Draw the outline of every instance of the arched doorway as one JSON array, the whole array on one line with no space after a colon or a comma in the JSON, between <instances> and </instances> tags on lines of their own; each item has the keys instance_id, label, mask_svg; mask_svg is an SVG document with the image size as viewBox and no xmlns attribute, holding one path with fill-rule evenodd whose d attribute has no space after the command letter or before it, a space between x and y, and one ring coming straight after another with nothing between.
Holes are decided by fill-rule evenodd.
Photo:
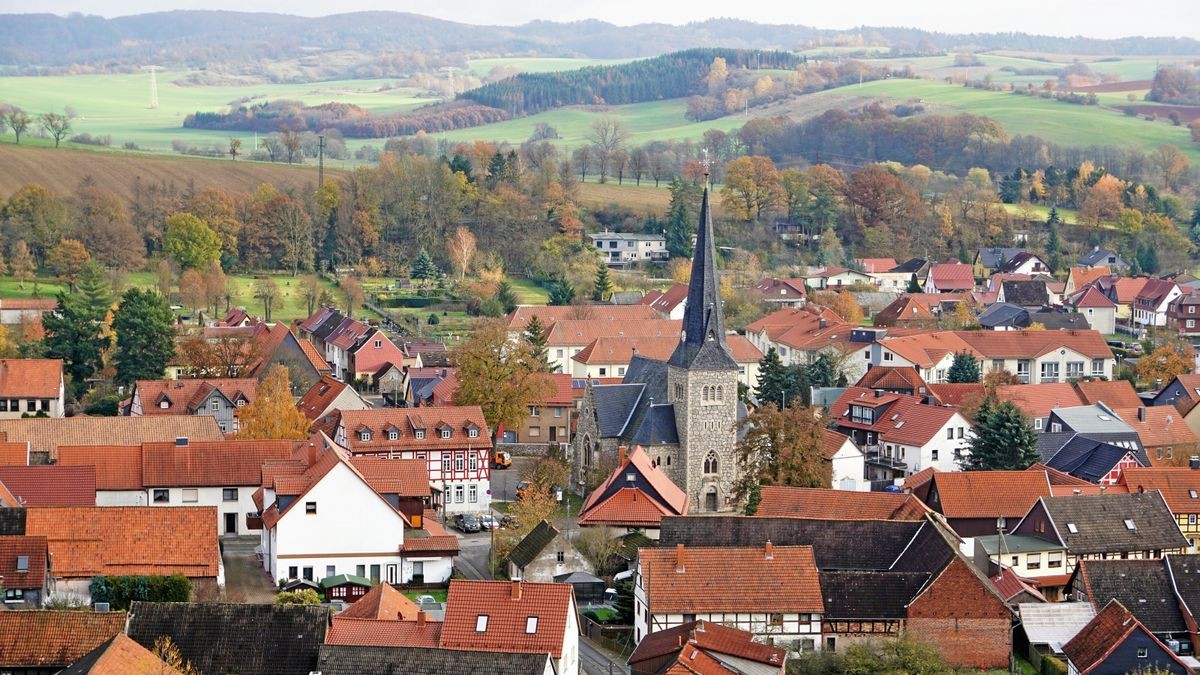
<instances>
[{"instance_id":1,"label":"arched doorway","mask_svg":"<svg viewBox=\"0 0 1200 675\"><path fill-rule=\"evenodd\" d=\"M704 510L707 512L716 512L718 509L718 501L717 486L710 486L707 490L704 496Z\"/></svg>"}]
</instances>

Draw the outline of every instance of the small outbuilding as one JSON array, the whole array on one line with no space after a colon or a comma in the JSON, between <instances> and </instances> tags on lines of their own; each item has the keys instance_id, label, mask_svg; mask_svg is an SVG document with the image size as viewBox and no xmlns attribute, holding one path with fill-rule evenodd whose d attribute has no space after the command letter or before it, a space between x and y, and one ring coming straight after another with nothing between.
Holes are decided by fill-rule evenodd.
<instances>
[{"instance_id":1,"label":"small outbuilding","mask_svg":"<svg viewBox=\"0 0 1200 675\"><path fill-rule=\"evenodd\" d=\"M572 572L553 576L554 583L564 583L572 585L577 603L580 606L603 604L606 585L603 580L585 572Z\"/></svg>"},{"instance_id":2,"label":"small outbuilding","mask_svg":"<svg viewBox=\"0 0 1200 675\"><path fill-rule=\"evenodd\" d=\"M320 583L325 602L339 601L351 604L362 598L374 586L370 580L359 576L348 574L340 574L335 576L323 578Z\"/></svg>"}]
</instances>

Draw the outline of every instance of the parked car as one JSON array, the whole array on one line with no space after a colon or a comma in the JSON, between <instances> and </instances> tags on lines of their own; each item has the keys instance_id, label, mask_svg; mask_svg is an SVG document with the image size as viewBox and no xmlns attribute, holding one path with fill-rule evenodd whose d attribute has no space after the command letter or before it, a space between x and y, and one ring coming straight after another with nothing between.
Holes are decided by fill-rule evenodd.
<instances>
[{"instance_id":1,"label":"parked car","mask_svg":"<svg viewBox=\"0 0 1200 675\"><path fill-rule=\"evenodd\" d=\"M464 533L476 533L481 531L482 527L477 517L471 514L459 514L454 517L453 523L455 528Z\"/></svg>"},{"instance_id":2,"label":"parked car","mask_svg":"<svg viewBox=\"0 0 1200 675\"><path fill-rule=\"evenodd\" d=\"M478 518L480 525L483 530L488 530L499 529L500 525L500 521L494 516L490 514L484 514L477 517Z\"/></svg>"}]
</instances>

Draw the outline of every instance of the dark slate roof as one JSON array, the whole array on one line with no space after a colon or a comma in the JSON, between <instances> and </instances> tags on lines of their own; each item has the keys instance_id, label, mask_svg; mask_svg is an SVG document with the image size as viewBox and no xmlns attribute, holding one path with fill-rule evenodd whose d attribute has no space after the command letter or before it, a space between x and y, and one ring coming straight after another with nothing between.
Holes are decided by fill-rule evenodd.
<instances>
[{"instance_id":1,"label":"dark slate roof","mask_svg":"<svg viewBox=\"0 0 1200 675\"><path fill-rule=\"evenodd\" d=\"M957 544L949 541L940 530L929 521L925 521L909 543L895 561L890 569L896 572L917 572L940 571L956 556L954 548Z\"/></svg>"},{"instance_id":2,"label":"dark slate roof","mask_svg":"<svg viewBox=\"0 0 1200 675\"><path fill-rule=\"evenodd\" d=\"M1030 324L1029 313L1025 308L1006 302L998 302L987 307L978 317L978 321L983 328L1010 327L1026 327Z\"/></svg>"},{"instance_id":3,"label":"dark slate roof","mask_svg":"<svg viewBox=\"0 0 1200 675\"><path fill-rule=\"evenodd\" d=\"M8 508L0 508L0 535L7 536L20 536L25 535L26 519L26 512L24 508L10 507Z\"/></svg>"},{"instance_id":4,"label":"dark slate roof","mask_svg":"<svg viewBox=\"0 0 1200 675\"><path fill-rule=\"evenodd\" d=\"M636 531L617 538L618 547L615 554L624 560L632 562L638 560L638 548L653 548L657 546L657 542L650 538L640 531Z\"/></svg>"},{"instance_id":5,"label":"dark slate roof","mask_svg":"<svg viewBox=\"0 0 1200 675\"><path fill-rule=\"evenodd\" d=\"M599 425L599 432L602 437L620 437L625 430L635 410L645 388L644 384L594 385L592 392Z\"/></svg>"},{"instance_id":6,"label":"dark slate roof","mask_svg":"<svg viewBox=\"0 0 1200 675\"><path fill-rule=\"evenodd\" d=\"M708 186L704 190L694 255L688 289L687 302L683 320L683 337L668 362L680 367L704 370L737 370L738 366L727 347L718 273Z\"/></svg>"},{"instance_id":7,"label":"dark slate roof","mask_svg":"<svg viewBox=\"0 0 1200 675\"><path fill-rule=\"evenodd\" d=\"M1049 453L1043 453L1043 463L1049 467L1092 482L1097 482L1109 472L1127 453L1132 452L1143 466L1151 466L1144 450L1140 447L1130 448L1128 439L1113 439L1114 441L1125 442L1125 446L1119 446L1082 434L1073 435L1060 433L1052 436L1072 436L1058 449ZM1039 439L1039 453L1043 449ZM1048 443L1047 449L1054 444ZM1113 434L1102 434L1107 437ZM1041 434L1045 436L1052 434Z\"/></svg>"},{"instance_id":8,"label":"dark slate roof","mask_svg":"<svg viewBox=\"0 0 1200 675\"><path fill-rule=\"evenodd\" d=\"M927 259L913 258L903 262L888 271L892 273L916 273L921 271L928 263Z\"/></svg>"},{"instance_id":9,"label":"dark slate roof","mask_svg":"<svg viewBox=\"0 0 1200 675\"><path fill-rule=\"evenodd\" d=\"M1005 273L1012 272L1018 269L1027 262L1034 259L1042 260L1037 254L1029 251L1020 251L1001 264L995 271Z\"/></svg>"},{"instance_id":10,"label":"dark slate roof","mask_svg":"<svg viewBox=\"0 0 1200 675\"><path fill-rule=\"evenodd\" d=\"M544 672L550 654L526 654L507 652L468 651L433 648L403 647L371 647L336 645L324 645L320 647L317 670L324 675L472 675L478 673L489 673L497 675L530 675Z\"/></svg>"},{"instance_id":11,"label":"dark slate roof","mask_svg":"<svg viewBox=\"0 0 1200 675\"><path fill-rule=\"evenodd\" d=\"M1128 609L1153 633L1185 632L1187 628L1178 606L1166 564L1161 560L1080 560L1081 569L1077 574L1084 575L1089 599L1099 612L1111 599L1116 598Z\"/></svg>"},{"instance_id":12,"label":"dark slate roof","mask_svg":"<svg viewBox=\"0 0 1200 675\"><path fill-rule=\"evenodd\" d=\"M768 539L776 546L808 545L813 547L816 564L820 570L888 570L916 535L923 523L911 521L854 521L743 517L739 516L687 517L674 516L662 518L659 547L669 547L681 543L686 546L711 547L762 546Z\"/></svg>"},{"instance_id":13,"label":"dark slate roof","mask_svg":"<svg viewBox=\"0 0 1200 675\"><path fill-rule=\"evenodd\" d=\"M1075 432L1067 431L1065 432L1045 432L1037 434L1037 451L1042 458L1042 462L1045 463L1055 456L1070 440L1076 436Z\"/></svg>"},{"instance_id":14,"label":"dark slate roof","mask_svg":"<svg viewBox=\"0 0 1200 675\"><path fill-rule=\"evenodd\" d=\"M331 310L330 314L319 324L312 329L312 334L319 339L324 340L340 325L346 317L336 310Z\"/></svg>"},{"instance_id":15,"label":"dark slate roof","mask_svg":"<svg viewBox=\"0 0 1200 675\"><path fill-rule=\"evenodd\" d=\"M1019 248L984 248L979 250L978 254L980 261L985 268L994 269L998 267L1004 262L1011 259L1026 249Z\"/></svg>"},{"instance_id":16,"label":"dark slate roof","mask_svg":"<svg viewBox=\"0 0 1200 675\"><path fill-rule=\"evenodd\" d=\"M1068 312L1055 309L1042 309L1029 314L1031 323L1039 323L1048 330L1091 330L1090 324L1082 313Z\"/></svg>"},{"instance_id":17,"label":"dark slate roof","mask_svg":"<svg viewBox=\"0 0 1200 675\"><path fill-rule=\"evenodd\" d=\"M508 559L519 568L523 568L530 564L540 555L544 548L548 545L561 533L546 521L543 520L511 550Z\"/></svg>"},{"instance_id":18,"label":"dark slate roof","mask_svg":"<svg viewBox=\"0 0 1200 675\"><path fill-rule=\"evenodd\" d=\"M1175 592L1184 605L1187 612L1194 616L1200 613L1200 555L1187 555L1167 554L1165 559Z\"/></svg>"},{"instance_id":19,"label":"dark slate roof","mask_svg":"<svg viewBox=\"0 0 1200 675\"><path fill-rule=\"evenodd\" d=\"M1045 282L1040 280L1007 280L1002 282L1002 289L1005 303L1026 307L1042 307L1049 303L1049 295L1047 291Z\"/></svg>"},{"instance_id":20,"label":"dark slate roof","mask_svg":"<svg viewBox=\"0 0 1200 675\"><path fill-rule=\"evenodd\" d=\"M1082 256L1079 261L1079 265L1090 266L1101 266L1108 265L1107 260L1110 255L1116 257L1117 261L1117 266L1128 266L1124 262L1120 255L1108 249L1100 248L1091 251Z\"/></svg>"},{"instance_id":21,"label":"dark slate roof","mask_svg":"<svg viewBox=\"0 0 1200 675\"><path fill-rule=\"evenodd\" d=\"M321 607L292 605L286 606L241 604L163 603L134 602L130 611L127 630L129 636L147 649L153 649L154 641L163 635L170 636L179 649L182 657L205 674L236 673L240 675L306 675L317 670L317 654L325 636L328 610Z\"/></svg>"},{"instance_id":22,"label":"dark slate roof","mask_svg":"<svg viewBox=\"0 0 1200 675\"><path fill-rule=\"evenodd\" d=\"M1070 554L1077 555L1094 553L1185 548L1189 545L1160 493L1155 491L1146 493L1081 495L1040 498ZM1132 520L1136 529L1128 529L1124 520ZM1071 533L1067 524L1074 524L1078 532Z\"/></svg>"},{"instance_id":23,"label":"dark slate roof","mask_svg":"<svg viewBox=\"0 0 1200 675\"><path fill-rule=\"evenodd\" d=\"M647 447L655 445L679 443L673 404L656 404L647 408L638 425L629 438L631 443Z\"/></svg>"},{"instance_id":24,"label":"dark slate roof","mask_svg":"<svg viewBox=\"0 0 1200 675\"><path fill-rule=\"evenodd\" d=\"M604 584L604 580L584 572L576 571L553 576L554 583L587 584L593 584L597 583Z\"/></svg>"},{"instance_id":25,"label":"dark slate roof","mask_svg":"<svg viewBox=\"0 0 1200 675\"><path fill-rule=\"evenodd\" d=\"M853 571L844 570L820 572L820 582L825 608L823 618L832 620L903 619L907 617L907 606L933 575L926 572L899 572Z\"/></svg>"}]
</instances>

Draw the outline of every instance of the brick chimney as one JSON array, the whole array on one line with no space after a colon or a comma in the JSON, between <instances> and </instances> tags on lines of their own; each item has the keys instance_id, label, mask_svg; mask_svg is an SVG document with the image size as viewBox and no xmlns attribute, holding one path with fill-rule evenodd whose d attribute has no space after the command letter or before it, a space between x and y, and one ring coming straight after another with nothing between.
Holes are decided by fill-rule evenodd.
<instances>
[{"instance_id":1,"label":"brick chimney","mask_svg":"<svg viewBox=\"0 0 1200 675\"><path fill-rule=\"evenodd\" d=\"M317 458L317 450L316 445L310 442L307 446L307 465L311 467L316 464Z\"/></svg>"},{"instance_id":2,"label":"brick chimney","mask_svg":"<svg viewBox=\"0 0 1200 675\"><path fill-rule=\"evenodd\" d=\"M686 571L685 558L685 545L679 542L676 546L676 573L683 573Z\"/></svg>"},{"instance_id":3,"label":"brick chimney","mask_svg":"<svg viewBox=\"0 0 1200 675\"><path fill-rule=\"evenodd\" d=\"M426 612L423 610L418 610L416 618L416 622L417 626L422 628L425 626L427 618Z\"/></svg>"},{"instance_id":4,"label":"brick chimney","mask_svg":"<svg viewBox=\"0 0 1200 675\"><path fill-rule=\"evenodd\" d=\"M618 449L619 456L618 467L624 467L626 463L627 459L627 446L619 446Z\"/></svg>"},{"instance_id":5,"label":"brick chimney","mask_svg":"<svg viewBox=\"0 0 1200 675\"><path fill-rule=\"evenodd\" d=\"M521 581L520 578L511 580L511 592L510 590L512 600L520 600L522 595Z\"/></svg>"},{"instance_id":6,"label":"brick chimney","mask_svg":"<svg viewBox=\"0 0 1200 675\"><path fill-rule=\"evenodd\" d=\"M773 550L773 546L772 542L768 539L765 544L765 550L764 552L765 560L774 560Z\"/></svg>"}]
</instances>

